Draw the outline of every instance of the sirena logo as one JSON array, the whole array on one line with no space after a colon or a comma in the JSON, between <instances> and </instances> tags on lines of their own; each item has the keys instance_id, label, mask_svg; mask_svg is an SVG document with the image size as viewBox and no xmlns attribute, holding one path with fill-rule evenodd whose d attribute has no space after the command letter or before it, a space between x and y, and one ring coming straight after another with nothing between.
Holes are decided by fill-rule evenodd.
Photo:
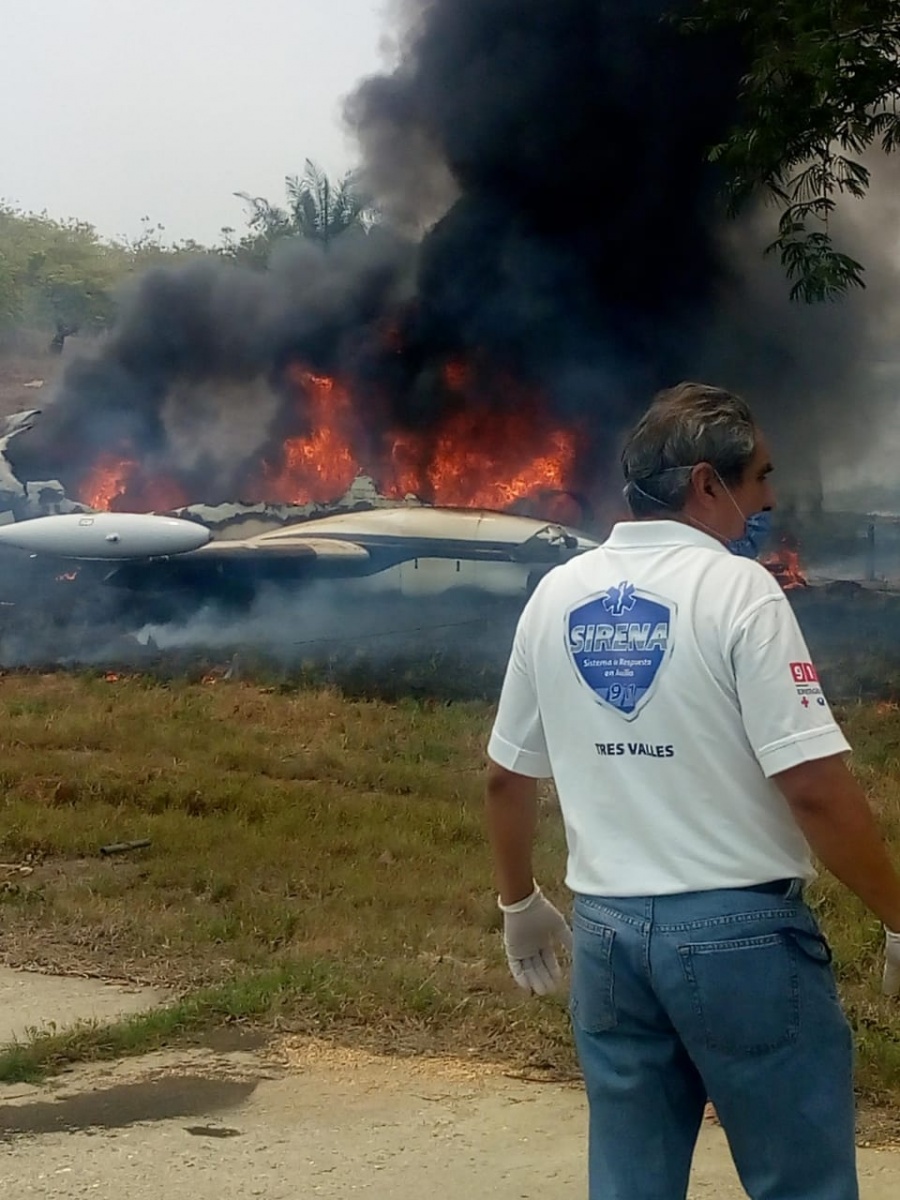
<instances>
[{"instance_id":1,"label":"sirena logo","mask_svg":"<svg viewBox=\"0 0 900 1200\"><path fill-rule=\"evenodd\" d=\"M579 677L598 703L614 710L627 720L633 719L650 698L661 669L671 653L675 606L662 598L642 591L627 581L623 581L572 607L566 615L566 638L570 660Z\"/></svg>"}]
</instances>

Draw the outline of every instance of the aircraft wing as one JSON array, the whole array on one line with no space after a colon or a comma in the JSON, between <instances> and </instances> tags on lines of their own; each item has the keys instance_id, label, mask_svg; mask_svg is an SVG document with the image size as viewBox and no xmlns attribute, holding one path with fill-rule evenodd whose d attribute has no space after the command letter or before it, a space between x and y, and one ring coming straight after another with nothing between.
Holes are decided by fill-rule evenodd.
<instances>
[{"instance_id":1,"label":"aircraft wing","mask_svg":"<svg viewBox=\"0 0 900 1200\"><path fill-rule=\"evenodd\" d=\"M222 567L257 564L261 570L280 564L287 571L292 564L299 573L326 577L329 573L367 575L413 559L436 558L500 562L555 563L577 547L562 528L534 523L536 530L524 529L520 518L513 527L515 536L486 534L469 521L460 529L446 528L448 514L441 512L442 524L434 531L425 520L422 528L361 527L340 530L334 518L279 529L241 539L219 538L178 558L181 563L193 563L192 571L220 563Z\"/></svg>"},{"instance_id":2,"label":"aircraft wing","mask_svg":"<svg viewBox=\"0 0 900 1200\"><path fill-rule=\"evenodd\" d=\"M367 549L355 542L334 538L301 536L298 531L297 536L281 537L276 541L259 538L240 540L223 539L212 541L205 546L191 553L190 558L195 561L222 562L292 560L307 560L311 563L356 564L362 565L368 563L371 557Z\"/></svg>"},{"instance_id":3,"label":"aircraft wing","mask_svg":"<svg viewBox=\"0 0 900 1200\"><path fill-rule=\"evenodd\" d=\"M262 537L214 540L195 550L165 558L134 560L124 563L105 576L105 583L130 590L157 592L183 589L215 592L233 590L240 595L266 580L283 583L321 578L342 578L367 574L376 569L366 548L353 541L337 538L302 536L298 533L285 536L283 531L277 541Z\"/></svg>"}]
</instances>

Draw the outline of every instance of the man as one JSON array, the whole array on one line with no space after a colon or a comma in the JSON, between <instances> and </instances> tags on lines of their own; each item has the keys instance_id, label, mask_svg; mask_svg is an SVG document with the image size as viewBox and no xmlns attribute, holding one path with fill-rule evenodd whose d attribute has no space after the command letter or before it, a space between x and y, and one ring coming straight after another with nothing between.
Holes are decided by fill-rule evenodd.
<instances>
[{"instance_id":1,"label":"man","mask_svg":"<svg viewBox=\"0 0 900 1200\"><path fill-rule=\"evenodd\" d=\"M571 1015L590 1108L589 1169L591 1200L674 1200L685 1197L692 1156L707 1097L714 1103L746 1191L757 1200L856 1200L851 1036L836 995L829 948L801 894L813 874L811 851L891 930L900 930L900 879L891 866L864 796L843 762L848 745L833 719L793 614L779 585L751 558L774 505L768 447L744 401L720 389L687 382L659 395L629 437L623 455L625 497L635 520L616 525L605 545L551 572L538 586L520 620L490 744L487 813L510 969L520 986L539 995L553 990L560 976L554 947L569 940L567 923L532 880L537 778L554 778L568 842L567 886L575 893ZM888 932L884 990L900 992L900 936Z\"/></svg>"}]
</instances>

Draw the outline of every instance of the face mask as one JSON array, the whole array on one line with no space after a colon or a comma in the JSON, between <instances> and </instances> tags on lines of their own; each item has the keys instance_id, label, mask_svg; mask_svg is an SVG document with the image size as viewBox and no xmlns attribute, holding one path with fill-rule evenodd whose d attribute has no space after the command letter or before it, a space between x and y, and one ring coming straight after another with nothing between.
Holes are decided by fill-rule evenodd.
<instances>
[{"instance_id":1,"label":"face mask","mask_svg":"<svg viewBox=\"0 0 900 1200\"><path fill-rule=\"evenodd\" d=\"M727 550L736 555L756 559L763 549L771 533L772 527L772 513L764 510L745 518L744 534L739 538L726 542Z\"/></svg>"},{"instance_id":2,"label":"face mask","mask_svg":"<svg viewBox=\"0 0 900 1200\"><path fill-rule=\"evenodd\" d=\"M726 548L734 555L756 559L763 550L772 530L772 513L766 509L746 517L728 487L716 472L717 477L732 503L744 521L744 532L740 538L725 541ZM634 488L648 499L665 507L670 507L658 498L650 495L633 480ZM660 475L693 468L666 468ZM715 537L720 538L715 532L702 526Z\"/></svg>"}]
</instances>

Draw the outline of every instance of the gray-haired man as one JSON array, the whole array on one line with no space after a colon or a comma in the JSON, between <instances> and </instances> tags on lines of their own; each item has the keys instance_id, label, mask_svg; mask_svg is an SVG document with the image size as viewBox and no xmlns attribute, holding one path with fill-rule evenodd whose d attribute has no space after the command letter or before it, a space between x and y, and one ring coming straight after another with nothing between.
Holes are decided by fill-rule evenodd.
<instances>
[{"instance_id":1,"label":"gray-haired man","mask_svg":"<svg viewBox=\"0 0 900 1200\"><path fill-rule=\"evenodd\" d=\"M624 451L625 495L635 520L618 524L605 545L550 573L539 585L520 621L489 748L488 819L511 971L520 985L539 994L551 990L560 976L554 946L570 937L566 922L532 880L536 778L555 778L569 849L567 884L575 894L571 1013L590 1106L590 1194L593 1200L673 1200L684 1195L706 1096L715 1104L746 1190L757 1200L856 1200L851 1036L836 995L830 950L802 896L813 874L811 851L892 930L900 930L900 887L864 796L843 762L848 746L830 712L801 633L781 588L751 557L774 504L768 446L745 403L719 388L684 383L660 395L630 435ZM884 990L900 990L900 938L888 932Z\"/></svg>"}]
</instances>

